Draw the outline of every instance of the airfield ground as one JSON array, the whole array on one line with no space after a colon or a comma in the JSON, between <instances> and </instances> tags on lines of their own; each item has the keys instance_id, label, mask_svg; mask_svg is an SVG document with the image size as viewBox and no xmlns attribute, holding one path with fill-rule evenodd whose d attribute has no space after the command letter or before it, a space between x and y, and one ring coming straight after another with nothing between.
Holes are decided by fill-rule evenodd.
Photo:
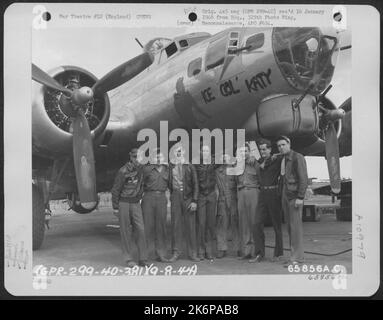
<instances>
[{"instance_id":1,"label":"airfield ground","mask_svg":"<svg viewBox=\"0 0 383 320\"><path fill-rule=\"evenodd\" d=\"M41 248L33 253L33 264L49 267L63 267L68 270L72 267L91 266L96 270L116 266L120 268L125 268L121 253L118 220L113 214L111 208L106 206L100 208L89 214L83 215L58 207L54 208L54 214L50 223L50 229L46 231L45 239ZM304 246L306 253L306 265L326 266L331 270L333 266L339 264L345 266L348 273L352 272L352 251L336 255L338 253L352 248L351 222L341 222L336 220L335 214L321 214L320 221L314 222L304 222ZM197 263L198 275L254 274L288 274L289 270L280 263L274 263L269 260L273 256L274 235L272 227L265 227L266 241L266 258L262 263L253 264L236 259L234 252L230 251L227 257L210 261L205 260ZM183 266L191 266L195 264L183 257L172 265L174 270ZM284 247L288 250L289 246L286 225L283 225ZM162 271L168 264L149 260ZM153 247L150 248L151 257L154 258ZM289 251L285 250L285 256L289 257Z\"/></svg>"}]
</instances>

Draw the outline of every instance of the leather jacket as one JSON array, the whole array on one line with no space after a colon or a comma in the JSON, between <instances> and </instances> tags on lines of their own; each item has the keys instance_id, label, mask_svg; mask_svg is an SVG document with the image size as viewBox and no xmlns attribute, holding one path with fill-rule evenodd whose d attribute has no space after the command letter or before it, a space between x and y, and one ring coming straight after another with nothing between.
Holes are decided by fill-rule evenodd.
<instances>
[{"instance_id":1,"label":"leather jacket","mask_svg":"<svg viewBox=\"0 0 383 320\"><path fill-rule=\"evenodd\" d=\"M289 200L298 198L303 200L305 196L306 190L308 186L308 175L307 170L306 161L303 155L292 150L285 156L285 174L283 178L283 185L286 195Z\"/></svg>"},{"instance_id":2,"label":"leather jacket","mask_svg":"<svg viewBox=\"0 0 383 320\"><path fill-rule=\"evenodd\" d=\"M134 203L141 201L143 190L143 177L142 166L133 164L132 162L127 162L118 172L115 179L111 192L112 196L112 203L113 209L118 209L118 204L120 201Z\"/></svg>"},{"instance_id":3,"label":"leather jacket","mask_svg":"<svg viewBox=\"0 0 383 320\"><path fill-rule=\"evenodd\" d=\"M188 164L184 163L182 166L182 173L183 177L182 181L183 189L183 193L184 199L192 199L193 202L196 202L198 198L199 192L198 180L197 175L195 168L192 164ZM170 192L173 192L173 168L176 166L170 162L169 167L169 188Z\"/></svg>"}]
</instances>

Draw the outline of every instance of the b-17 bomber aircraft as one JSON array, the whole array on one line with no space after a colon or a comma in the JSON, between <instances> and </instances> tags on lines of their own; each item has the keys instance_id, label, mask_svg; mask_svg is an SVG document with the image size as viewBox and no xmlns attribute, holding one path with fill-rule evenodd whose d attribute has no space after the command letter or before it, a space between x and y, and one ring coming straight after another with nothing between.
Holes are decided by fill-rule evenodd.
<instances>
[{"instance_id":1,"label":"b-17 bomber aircraft","mask_svg":"<svg viewBox=\"0 0 383 320\"><path fill-rule=\"evenodd\" d=\"M97 207L98 199L97 192L110 191L115 173L127 161L130 148L141 145L137 140L137 133L143 128L150 128L159 133L161 121L167 121L169 131L175 128L246 129L246 139L251 140L263 137L273 139L280 135L287 135L291 138L293 149L306 155L325 156L328 164L332 193L340 193L340 172L339 157L351 155L351 96L338 107L325 96L330 89L338 53L351 46L340 46L339 35L333 30L328 31L314 28L231 28L213 35L203 32L188 34L171 39L157 38L150 41L143 48L143 53L112 70L99 80L91 72L75 66L62 66L47 73L32 63L33 95L32 107L33 223L33 248L38 249L43 242L46 215L50 200L67 198L71 208L78 213L89 213Z\"/></svg>"}]
</instances>

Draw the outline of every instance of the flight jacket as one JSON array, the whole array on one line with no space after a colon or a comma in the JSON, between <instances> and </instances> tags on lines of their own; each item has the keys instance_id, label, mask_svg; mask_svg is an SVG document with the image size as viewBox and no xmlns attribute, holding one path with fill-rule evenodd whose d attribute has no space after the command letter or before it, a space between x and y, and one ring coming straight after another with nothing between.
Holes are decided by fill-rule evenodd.
<instances>
[{"instance_id":1,"label":"flight jacket","mask_svg":"<svg viewBox=\"0 0 383 320\"><path fill-rule=\"evenodd\" d=\"M182 172L183 180L182 178L183 189L183 193L184 199L192 199L193 203L197 201L199 193L199 188L197 174L195 167L191 164L185 163L182 166ZM173 168L176 166L170 162L169 167L169 188L170 192L173 192Z\"/></svg>"},{"instance_id":2,"label":"flight jacket","mask_svg":"<svg viewBox=\"0 0 383 320\"><path fill-rule=\"evenodd\" d=\"M143 166L134 164L132 162L128 162L119 170L117 174L111 191L112 197L112 203L113 209L118 209L120 201L124 202L135 203L139 202L141 200L143 192Z\"/></svg>"},{"instance_id":3,"label":"flight jacket","mask_svg":"<svg viewBox=\"0 0 383 320\"><path fill-rule=\"evenodd\" d=\"M285 175L283 178L283 184L286 195L289 200L296 199L304 199L307 187L308 187L308 177L306 161L303 155L292 150L285 156Z\"/></svg>"}]
</instances>

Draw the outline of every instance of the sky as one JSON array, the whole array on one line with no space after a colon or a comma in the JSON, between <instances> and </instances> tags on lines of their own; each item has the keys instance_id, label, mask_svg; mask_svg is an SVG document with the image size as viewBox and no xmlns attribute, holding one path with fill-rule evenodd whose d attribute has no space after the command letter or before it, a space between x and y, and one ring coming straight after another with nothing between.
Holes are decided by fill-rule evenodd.
<instances>
[{"instance_id":1,"label":"sky","mask_svg":"<svg viewBox=\"0 0 383 320\"><path fill-rule=\"evenodd\" d=\"M190 29L188 27L170 28L85 28L49 28L32 32L32 61L42 69L46 71L62 65L72 65L82 67L100 78L115 67L128 60L142 53L142 49L135 40L136 37L143 44L156 37L172 38L176 36L192 32L202 31L213 34L221 30L216 28ZM333 87L327 96L339 105L349 97L351 93L350 73L351 67L351 50L345 50L339 55L336 69L332 83ZM306 157L309 177L316 177L320 179L328 179L327 165L324 157ZM341 177L352 178L352 157L345 157L340 159L341 165ZM347 34L343 40L344 45L350 43L350 38Z\"/></svg>"}]
</instances>

